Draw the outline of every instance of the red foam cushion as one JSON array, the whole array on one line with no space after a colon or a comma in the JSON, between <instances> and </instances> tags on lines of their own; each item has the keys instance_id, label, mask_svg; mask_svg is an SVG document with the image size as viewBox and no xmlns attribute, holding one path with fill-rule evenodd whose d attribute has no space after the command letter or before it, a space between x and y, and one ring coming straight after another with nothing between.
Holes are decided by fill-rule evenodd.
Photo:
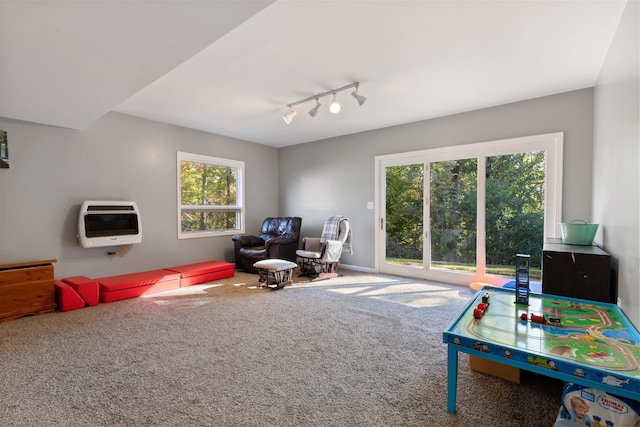
<instances>
[{"instance_id":1,"label":"red foam cushion","mask_svg":"<svg viewBox=\"0 0 640 427\"><path fill-rule=\"evenodd\" d=\"M57 305L59 310L64 312L81 308L85 307L85 301L76 293L72 287L67 284L63 282L58 280L54 280L54 285Z\"/></svg>"},{"instance_id":2,"label":"red foam cushion","mask_svg":"<svg viewBox=\"0 0 640 427\"><path fill-rule=\"evenodd\" d=\"M98 282L101 293L104 292L111 292L125 289L152 285L163 282L170 281L177 281L179 284L180 274L178 273L166 270L152 270L150 271L140 272L116 276L107 277L95 279L94 280Z\"/></svg>"},{"instance_id":3,"label":"red foam cushion","mask_svg":"<svg viewBox=\"0 0 640 427\"><path fill-rule=\"evenodd\" d=\"M89 306L96 306L99 302L99 286L97 281L89 278L85 276L76 276L72 277L63 279L63 282L71 286L84 300Z\"/></svg>"},{"instance_id":4,"label":"red foam cushion","mask_svg":"<svg viewBox=\"0 0 640 427\"><path fill-rule=\"evenodd\" d=\"M226 270L216 271L195 276L187 277L182 277L180 280L180 286L183 287L206 282L226 278L233 277L235 273L234 269Z\"/></svg>"},{"instance_id":5,"label":"red foam cushion","mask_svg":"<svg viewBox=\"0 0 640 427\"><path fill-rule=\"evenodd\" d=\"M82 284L95 282L95 280L85 276L75 276L63 279L63 283L64 282L70 285L77 284Z\"/></svg>"},{"instance_id":6,"label":"red foam cushion","mask_svg":"<svg viewBox=\"0 0 640 427\"><path fill-rule=\"evenodd\" d=\"M100 302L104 303L108 303L124 299L138 297L145 294L155 293L178 288L180 287L180 281L177 277L176 279L145 285L128 288L112 291L106 291L100 290Z\"/></svg>"},{"instance_id":7,"label":"red foam cushion","mask_svg":"<svg viewBox=\"0 0 640 427\"><path fill-rule=\"evenodd\" d=\"M217 272L227 271L229 270L233 271L235 267L233 263L230 263L218 261L208 261L172 267L165 269L176 272L179 272L182 278L184 278ZM232 275L227 277L234 276Z\"/></svg>"}]
</instances>

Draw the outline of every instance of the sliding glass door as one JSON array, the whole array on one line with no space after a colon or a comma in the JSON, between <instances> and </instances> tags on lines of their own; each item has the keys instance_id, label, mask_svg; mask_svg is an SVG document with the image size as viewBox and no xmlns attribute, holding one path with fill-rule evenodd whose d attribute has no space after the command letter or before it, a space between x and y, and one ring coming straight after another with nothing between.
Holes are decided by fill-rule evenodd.
<instances>
[{"instance_id":1,"label":"sliding glass door","mask_svg":"<svg viewBox=\"0 0 640 427\"><path fill-rule=\"evenodd\" d=\"M445 271L461 271L475 273L477 269L476 259L477 255L477 172L478 164L477 159L460 159L429 163L430 179L429 228L430 268Z\"/></svg>"},{"instance_id":2,"label":"sliding glass door","mask_svg":"<svg viewBox=\"0 0 640 427\"><path fill-rule=\"evenodd\" d=\"M487 157L486 174L486 270L488 274L507 275L512 274L514 252L531 255L530 276L532 280L541 279L541 261L544 238L545 151L530 152Z\"/></svg>"},{"instance_id":3,"label":"sliding glass door","mask_svg":"<svg viewBox=\"0 0 640 427\"><path fill-rule=\"evenodd\" d=\"M378 198L376 251L378 255L377 268L380 272L464 284L474 281L502 283L504 279L513 275L515 254L520 253L530 254L532 258L532 278L539 277L542 247L545 237L556 237L556 225L560 220L561 192L562 134L545 135L420 152L395 156L381 156L376 159Z\"/></svg>"},{"instance_id":4,"label":"sliding glass door","mask_svg":"<svg viewBox=\"0 0 640 427\"><path fill-rule=\"evenodd\" d=\"M419 268L423 267L424 229L424 189L424 163L411 163L396 165L385 165L385 217L380 222L380 226L384 231L384 263L398 267Z\"/></svg>"}]
</instances>

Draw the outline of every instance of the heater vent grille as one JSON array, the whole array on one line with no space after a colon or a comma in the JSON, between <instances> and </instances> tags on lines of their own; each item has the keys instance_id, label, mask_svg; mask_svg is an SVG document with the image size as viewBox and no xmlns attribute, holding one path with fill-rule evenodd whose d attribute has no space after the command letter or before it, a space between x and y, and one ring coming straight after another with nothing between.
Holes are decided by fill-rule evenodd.
<instances>
[{"instance_id":1,"label":"heater vent grille","mask_svg":"<svg viewBox=\"0 0 640 427\"><path fill-rule=\"evenodd\" d=\"M135 211L134 206L128 205L91 205L87 206L87 211Z\"/></svg>"}]
</instances>

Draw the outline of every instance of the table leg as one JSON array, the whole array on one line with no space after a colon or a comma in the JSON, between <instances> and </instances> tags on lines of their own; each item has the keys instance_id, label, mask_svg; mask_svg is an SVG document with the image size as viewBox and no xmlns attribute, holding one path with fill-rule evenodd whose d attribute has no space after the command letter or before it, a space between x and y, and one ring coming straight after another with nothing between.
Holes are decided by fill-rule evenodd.
<instances>
[{"instance_id":1,"label":"table leg","mask_svg":"<svg viewBox=\"0 0 640 427\"><path fill-rule=\"evenodd\" d=\"M448 392L447 401L447 409L449 413L455 413L455 408L457 388L458 357L458 352L450 343L447 347L448 354L447 381Z\"/></svg>"}]
</instances>

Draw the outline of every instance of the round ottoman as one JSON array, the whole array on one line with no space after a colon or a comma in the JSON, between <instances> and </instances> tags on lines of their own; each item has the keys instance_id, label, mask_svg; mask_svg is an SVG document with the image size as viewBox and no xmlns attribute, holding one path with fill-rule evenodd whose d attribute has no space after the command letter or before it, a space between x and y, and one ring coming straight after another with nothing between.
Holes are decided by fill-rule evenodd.
<instances>
[{"instance_id":1,"label":"round ottoman","mask_svg":"<svg viewBox=\"0 0 640 427\"><path fill-rule=\"evenodd\" d=\"M268 287L274 289L279 289L292 284L293 283L292 279L293 269L297 267L297 264L286 260L276 259L267 259L253 263L253 267L258 270L259 278L259 282Z\"/></svg>"}]
</instances>

